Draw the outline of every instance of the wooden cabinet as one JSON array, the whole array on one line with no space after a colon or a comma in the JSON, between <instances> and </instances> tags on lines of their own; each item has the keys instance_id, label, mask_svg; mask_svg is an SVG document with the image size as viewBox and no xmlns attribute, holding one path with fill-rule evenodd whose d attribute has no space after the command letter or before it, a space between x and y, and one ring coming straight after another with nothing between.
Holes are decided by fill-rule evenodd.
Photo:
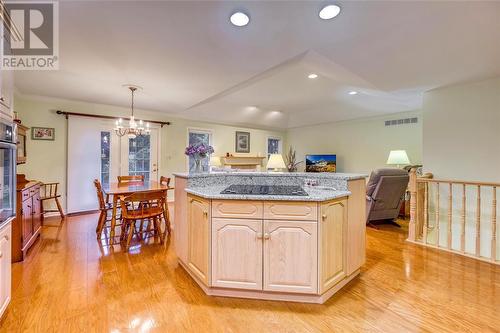
<instances>
[{"instance_id":1,"label":"wooden cabinet","mask_svg":"<svg viewBox=\"0 0 500 333\"><path fill-rule=\"evenodd\" d=\"M346 249L347 213L347 200L335 200L321 205L321 217L319 221L319 230L321 237L319 241L320 279L320 293L326 291L335 285L346 276Z\"/></svg>"},{"instance_id":2,"label":"wooden cabinet","mask_svg":"<svg viewBox=\"0 0 500 333\"><path fill-rule=\"evenodd\" d=\"M264 220L264 290L298 293L317 293L317 222L291 221L278 221Z\"/></svg>"},{"instance_id":3,"label":"wooden cabinet","mask_svg":"<svg viewBox=\"0 0 500 333\"><path fill-rule=\"evenodd\" d=\"M18 175L18 180L16 204L16 217L13 222L12 231L12 262L18 262L24 260L30 247L34 244L40 234L41 228L41 213L40 190L40 183L25 181L24 175Z\"/></svg>"},{"instance_id":4,"label":"wooden cabinet","mask_svg":"<svg viewBox=\"0 0 500 333\"><path fill-rule=\"evenodd\" d=\"M262 220L240 219L230 219L212 218L212 285L218 287L223 287L239 289L262 290Z\"/></svg>"},{"instance_id":5,"label":"wooden cabinet","mask_svg":"<svg viewBox=\"0 0 500 333\"><path fill-rule=\"evenodd\" d=\"M6 310L11 298L11 235L12 231L11 222L8 222L1 227L0 232L0 318Z\"/></svg>"},{"instance_id":6,"label":"wooden cabinet","mask_svg":"<svg viewBox=\"0 0 500 333\"><path fill-rule=\"evenodd\" d=\"M192 271L204 284L209 285L209 275L210 245L209 241L210 235L210 205L209 201L199 198L200 197L188 196L188 260L187 264Z\"/></svg>"}]
</instances>

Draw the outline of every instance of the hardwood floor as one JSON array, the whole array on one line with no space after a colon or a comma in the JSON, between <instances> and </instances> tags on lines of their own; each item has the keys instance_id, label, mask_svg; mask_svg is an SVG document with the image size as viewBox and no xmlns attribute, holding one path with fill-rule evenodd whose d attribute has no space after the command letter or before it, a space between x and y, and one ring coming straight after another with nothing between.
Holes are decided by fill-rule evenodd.
<instances>
[{"instance_id":1,"label":"hardwood floor","mask_svg":"<svg viewBox=\"0 0 500 333\"><path fill-rule=\"evenodd\" d=\"M95 238L96 215L69 217L61 226L57 220L49 220L27 261L13 265L13 299L0 324L0 332L260 332L500 332L500 267L467 258L414 245L404 242L405 231L391 226L383 226L380 230L368 229L367 260L360 275L326 303L321 305L236 299L206 296L179 266L170 240L165 246L154 244L132 246L130 253L124 253L118 245L113 249L99 247Z\"/></svg>"}]
</instances>

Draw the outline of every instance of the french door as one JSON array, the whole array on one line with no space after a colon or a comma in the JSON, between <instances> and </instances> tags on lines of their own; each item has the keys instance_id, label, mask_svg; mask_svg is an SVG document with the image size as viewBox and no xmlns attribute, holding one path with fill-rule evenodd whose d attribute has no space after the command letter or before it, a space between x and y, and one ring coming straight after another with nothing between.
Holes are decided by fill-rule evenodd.
<instances>
[{"instance_id":1,"label":"french door","mask_svg":"<svg viewBox=\"0 0 500 333\"><path fill-rule=\"evenodd\" d=\"M157 181L159 177L158 176L158 130L153 129L149 135L145 135L134 138L130 138L126 136L121 137L119 146L120 164L120 175L143 175L146 181L152 180Z\"/></svg>"}]
</instances>

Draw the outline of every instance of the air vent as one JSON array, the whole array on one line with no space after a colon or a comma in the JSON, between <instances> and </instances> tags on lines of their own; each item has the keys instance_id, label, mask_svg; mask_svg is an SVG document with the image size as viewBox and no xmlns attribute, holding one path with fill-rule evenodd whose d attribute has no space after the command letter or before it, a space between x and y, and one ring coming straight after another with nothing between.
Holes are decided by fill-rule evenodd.
<instances>
[{"instance_id":1,"label":"air vent","mask_svg":"<svg viewBox=\"0 0 500 333\"><path fill-rule=\"evenodd\" d=\"M413 124L418 123L418 118L416 117L412 117L414 118L407 118L391 120L386 120L385 122L385 126L405 125L409 124Z\"/></svg>"}]
</instances>

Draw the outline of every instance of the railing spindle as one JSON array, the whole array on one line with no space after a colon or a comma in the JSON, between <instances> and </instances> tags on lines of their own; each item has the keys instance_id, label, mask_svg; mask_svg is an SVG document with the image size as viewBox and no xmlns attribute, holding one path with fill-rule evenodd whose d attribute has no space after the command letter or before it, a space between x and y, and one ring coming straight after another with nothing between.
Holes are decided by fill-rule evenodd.
<instances>
[{"instance_id":1,"label":"railing spindle","mask_svg":"<svg viewBox=\"0 0 500 333\"><path fill-rule=\"evenodd\" d=\"M466 214L466 186L467 185L463 184L462 191L462 202L461 223L461 233L460 248L462 253L465 253L465 234Z\"/></svg>"},{"instance_id":2,"label":"railing spindle","mask_svg":"<svg viewBox=\"0 0 500 333\"><path fill-rule=\"evenodd\" d=\"M453 191L452 183L449 183L449 187L448 206L448 227L447 244L447 248L450 249L451 249L452 245L452 189Z\"/></svg>"},{"instance_id":3,"label":"railing spindle","mask_svg":"<svg viewBox=\"0 0 500 333\"><path fill-rule=\"evenodd\" d=\"M416 228L417 198L417 182L416 169L412 168L410 171L410 214L409 230L408 239L410 241L415 241L417 236Z\"/></svg>"},{"instance_id":4,"label":"railing spindle","mask_svg":"<svg viewBox=\"0 0 500 333\"><path fill-rule=\"evenodd\" d=\"M481 187L479 184L477 187L477 199L476 220L476 247L475 252L476 256L480 257L480 233L481 213Z\"/></svg>"},{"instance_id":5,"label":"railing spindle","mask_svg":"<svg viewBox=\"0 0 500 333\"><path fill-rule=\"evenodd\" d=\"M427 242L428 221L428 182L424 183L424 215L423 234L423 243L426 244Z\"/></svg>"},{"instance_id":6,"label":"railing spindle","mask_svg":"<svg viewBox=\"0 0 500 333\"><path fill-rule=\"evenodd\" d=\"M436 184L436 192L437 190L436 197L436 202L435 219L436 237L436 246L439 247L440 245L440 184L438 181Z\"/></svg>"},{"instance_id":7,"label":"railing spindle","mask_svg":"<svg viewBox=\"0 0 500 333\"><path fill-rule=\"evenodd\" d=\"M491 260L496 263L496 248L497 247L496 240L496 235L497 229L496 231L497 207L497 198L496 200L497 191L496 186L493 187L492 204L492 221L491 228L492 232L491 245Z\"/></svg>"}]
</instances>

